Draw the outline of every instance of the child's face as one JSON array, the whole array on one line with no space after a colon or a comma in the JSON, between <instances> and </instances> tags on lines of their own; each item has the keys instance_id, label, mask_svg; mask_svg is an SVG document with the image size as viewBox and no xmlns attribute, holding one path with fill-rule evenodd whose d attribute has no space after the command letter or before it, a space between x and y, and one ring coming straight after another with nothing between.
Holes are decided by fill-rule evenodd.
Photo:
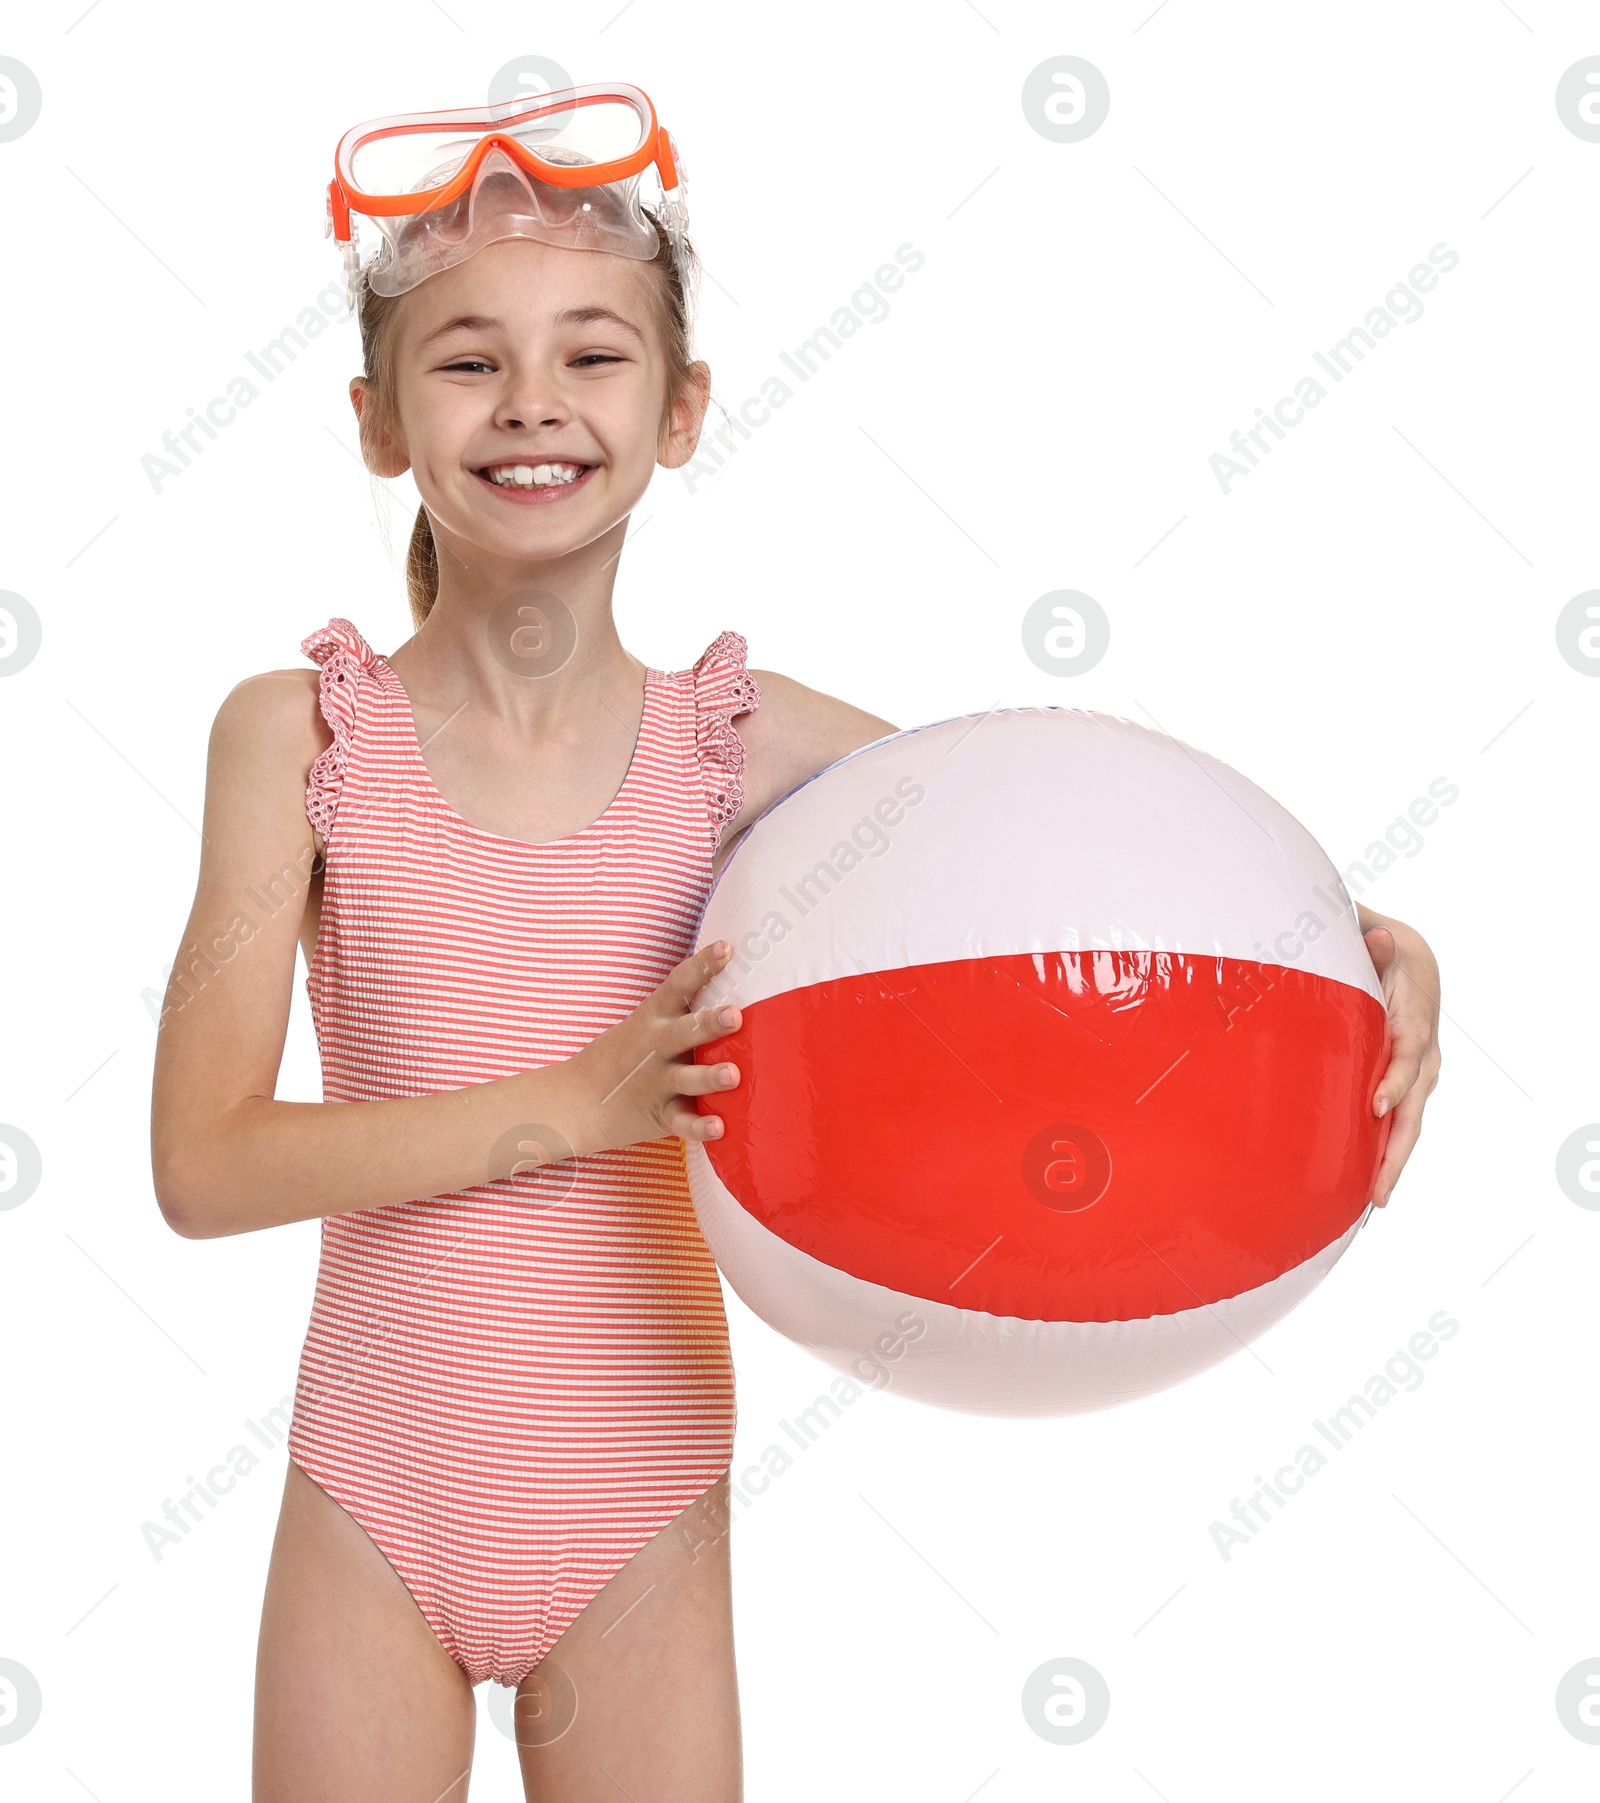
<instances>
[{"instance_id":1,"label":"child's face","mask_svg":"<svg viewBox=\"0 0 1600 1803\"><path fill-rule=\"evenodd\" d=\"M678 468L692 453L706 405L710 371L696 363L697 384L667 412L667 373L648 265L617 256L509 238L422 282L405 297L396 337L397 434L367 452L379 474L396 474L409 466L436 528L461 548L517 561L543 562L579 550L625 519L645 491L656 463ZM484 470L517 465L582 466L578 480L528 488L495 484Z\"/></svg>"}]
</instances>

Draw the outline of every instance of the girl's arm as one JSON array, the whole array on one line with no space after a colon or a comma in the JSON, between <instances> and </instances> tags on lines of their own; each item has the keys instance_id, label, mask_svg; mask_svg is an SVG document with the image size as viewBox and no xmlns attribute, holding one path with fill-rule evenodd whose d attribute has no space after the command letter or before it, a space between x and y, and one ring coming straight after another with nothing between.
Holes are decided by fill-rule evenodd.
<instances>
[{"instance_id":1,"label":"girl's arm","mask_svg":"<svg viewBox=\"0 0 1600 1803\"><path fill-rule=\"evenodd\" d=\"M167 990L158 1040L152 1112L152 1164L157 1199L167 1223L187 1238L212 1237L459 1190L549 1159L551 1136L577 1154L669 1135L715 1138L721 1122L696 1111L691 1096L731 1087L731 1066L692 1063L693 1046L723 1037L738 1025L738 1010L691 1010L696 995L728 957L703 950L684 960L638 1010L569 1060L479 1085L416 1098L326 1104L275 1101L301 932L314 941L317 843L303 803L310 765L331 737L319 714L316 671L284 671L252 679L231 693L216 718L209 751L203 844L197 894Z\"/></svg>"},{"instance_id":2,"label":"girl's arm","mask_svg":"<svg viewBox=\"0 0 1600 1803\"><path fill-rule=\"evenodd\" d=\"M1392 1042L1391 1059L1373 1100L1376 1113L1397 1110L1372 1198L1383 1207L1420 1134L1423 1106L1438 1081L1439 972L1432 951L1419 933L1401 921L1375 914L1357 904L1358 919L1386 999ZM717 856L725 860L738 836L766 808L817 771L851 751L897 729L888 722L772 671L754 671L763 697L761 708L735 720L746 749L745 805L728 825Z\"/></svg>"}]
</instances>

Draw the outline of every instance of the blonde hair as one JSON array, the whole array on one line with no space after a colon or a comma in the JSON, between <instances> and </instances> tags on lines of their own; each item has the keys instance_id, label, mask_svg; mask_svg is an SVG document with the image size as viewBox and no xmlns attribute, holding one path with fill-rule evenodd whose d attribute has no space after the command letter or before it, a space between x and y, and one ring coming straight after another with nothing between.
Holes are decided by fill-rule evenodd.
<instances>
[{"instance_id":1,"label":"blonde hair","mask_svg":"<svg viewBox=\"0 0 1600 1803\"><path fill-rule=\"evenodd\" d=\"M688 385L693 355L691 310L698 265L695 251L686 238L680 238L684 258L681 268L663 225L649 214L659 242L656 256L644 266L654 271L658 321L666 356L668 381L663 425L673 404ZM360 285L358 312L363 358L363 374L369 386L371 424L397 420L395 353L400 307L406 296L378 296L364 280ZM405 568L407 595L414 626L422 627L437 597L439 582L437 550L425 507L419 506L409 542Z\"/></svg>"}]
</instances>

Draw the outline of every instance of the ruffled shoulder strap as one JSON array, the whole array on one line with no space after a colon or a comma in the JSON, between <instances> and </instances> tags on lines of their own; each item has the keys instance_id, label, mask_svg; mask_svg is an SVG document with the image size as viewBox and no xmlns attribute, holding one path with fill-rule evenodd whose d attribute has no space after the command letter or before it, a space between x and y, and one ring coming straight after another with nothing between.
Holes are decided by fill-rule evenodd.
<instances>
[{"instance_id":1,"label":"ruffled shoulder strap","mask_svg":"<svg viewBox=\"0 0 1600 1803\"><path fill-rule=\"evenodd\" d=\"M697 760L714 832L717 836L743 805L744 746L732 723L734 716L755 710L761 704L760 684L746 667L747 641L738 632L724 631L708 647L691 668Z\"/></svg>"},{"instance_id":2,"label":"ruffled shoulder strap","mask_svg":"<svg viewBox=\"0 0 1600 1803\"><path fill-rule=\"evenodd\" d=\"M333 741L311 765L306 792L306 812L311 823L326 839L331 831L344 778L356 716L358 691L363 677L376 672L379 658L351 622L337 617L302 641L302 652L320 666L320 702L322 714L333 734Z\"/></svg>"}]
</instances>

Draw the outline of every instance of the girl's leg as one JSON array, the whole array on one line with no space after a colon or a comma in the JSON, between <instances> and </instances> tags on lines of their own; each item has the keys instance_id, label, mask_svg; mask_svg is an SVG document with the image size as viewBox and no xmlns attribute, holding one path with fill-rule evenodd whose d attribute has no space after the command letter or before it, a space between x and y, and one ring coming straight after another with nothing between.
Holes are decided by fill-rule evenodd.
<instances>
[{"instance_id":1,"label":"girl's leg","mask_svg":"<svg viewBox=\"0 0 1600 1803\"><path fill-rule=\"evenodd\" d=\"M291 1459L266 1587L257 1663L253 1803L465 1803L475 1727L474 1695L465 1674L443 1649L401 1579L361 1527Z\"/></svg>"},{"instance_id":2,"label":"girl's leg","mask_svg":"<svg viewBox=\"0 0 1600 1803\"><path fill-rule=\"evenodd\" d=\"M518 1689L515 1712L525 1792L532 1803L742 1803L742 1748L733 1642L727 1481L725 1475L645 1546L592 1600Z\"/></svg>"}]
</instances>

